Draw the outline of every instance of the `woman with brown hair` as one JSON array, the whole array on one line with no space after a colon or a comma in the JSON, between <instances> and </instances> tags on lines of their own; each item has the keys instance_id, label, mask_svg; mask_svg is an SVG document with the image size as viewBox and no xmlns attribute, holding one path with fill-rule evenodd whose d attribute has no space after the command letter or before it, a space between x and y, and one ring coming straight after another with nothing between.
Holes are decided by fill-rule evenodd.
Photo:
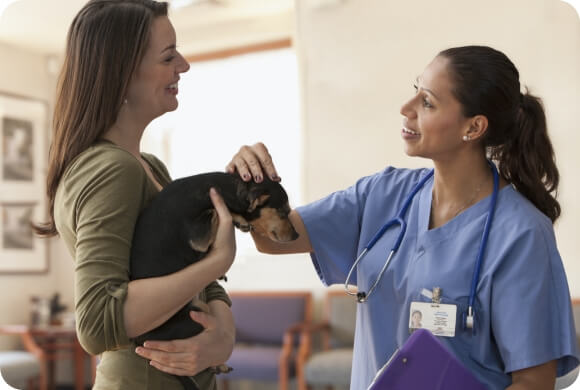
<instances>
[{"instance_id":1,"label":"woman with brown hair","mask_svg":"<svg viewBox=\"0 0 580 390\"><path fill-rule=\"evenodd\" d=\"M538 98L521 89L518 70L505 54L486 46L464 46L440 52L416 80L414 94L401 108L403 123L401 134L407 155L432 159L434 169L404 169L388 167L376 174L361 178L355 185L292 211L290 218L300 236L296 241L281 245L253 234L257 248L264 253L309 253L320 277L326 285L351 282L358 286L358 305L351 389L367 389L379 369L409 337L414 308L421 308L423 314L422 327L431 330L466 367L489 389L554 389L555 379L577 370L579 358L568 286L552 226L560 214L560 206L555 197L559 179L542 104ZM226 168L229 172L237 171L245 180L261 180L264 174L274 179L278 176L265 145L243 146Z\"/></svg>"},{"instance_id":2,"label":"woman with brown hair","mask_svg":"<svg viewBox=\"0 0 580 390\"><path fill-rule=\"evenodd\" d=\"M50 213L49 223L37 227L37 233L46 236L60 235L75 260L75 308L78 337L83 347L91 354L101 354L94 389L183 389L174 375L192 376L200 389L216 389L213 367L225 362L233 350L234 330L229 298L216 280L230 268L235 254L235 240L230 214L218 195L211 193L220 219L217 241L205 259L176 273L161 277L129 281L129 258L133 229L140 212L171 178L163 163L153 156L140 151L140 140L147 125L158 116L176 109L179 75L189 69L189 65L177 50L175 32L167 16L167 3L148 0L90 0L77 14L68 32L66 53L57 91L47 185ZM192 318L207 329L192 339L164 342L148 341L136 350L131 338L156 328L198 294L208 303L210 314L192 313Z\"/></svg>"}]
</instances>

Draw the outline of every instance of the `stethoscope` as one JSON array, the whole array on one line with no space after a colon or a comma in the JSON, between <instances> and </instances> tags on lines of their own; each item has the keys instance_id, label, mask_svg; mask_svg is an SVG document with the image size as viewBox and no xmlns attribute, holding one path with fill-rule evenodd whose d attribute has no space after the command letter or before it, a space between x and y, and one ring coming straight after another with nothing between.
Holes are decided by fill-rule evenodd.
<instances>
[{"instance_id":1,"label":"stethoscope","mask_svg":"<svg viewBox=\"0 0 580 390\"><path fill-rule=\"evenodd\" d=\"M404 219L405 214L415 195L434 174L433 168L427 175L417 182L405 200L402 207L396 216L392 219L386 222L375 234L357 258L351 267L346 279L344 287L348 295L357 296L357 300L360 304L366 302L378 284L397 250L398 250L406 231L407 225ZM368 291L352 292L348 288L351 276L360 261L364 258L367 253L384 234L390 227L398 225L400 230L397 238L379 274ZM462 313L463 327L472 329L474 324L474 306L476 291L485 250L496 206L499 189L499 175L495 166L492 162L488 160L493 176L493 191L489 211L486 218L482 240L480 244L472 279L467 313Z\"/></svg>"}]
</instances>

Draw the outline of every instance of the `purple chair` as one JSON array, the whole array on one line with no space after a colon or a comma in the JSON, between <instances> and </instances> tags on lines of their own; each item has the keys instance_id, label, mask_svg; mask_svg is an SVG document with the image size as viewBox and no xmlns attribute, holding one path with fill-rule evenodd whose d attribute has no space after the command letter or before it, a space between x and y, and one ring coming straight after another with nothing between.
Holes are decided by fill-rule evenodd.
<instances>
[{"instance_id":1,"label":"purple chair","mask_svg":"<svg viewBox=\"0 0 580 390\"><path fill-rule=\"evenodd\" d=\"M309 347L303 343L304 338L300 336L304 326L310 323L312 315L312 296L310 292L302 291L273 292L261 291L254 292L229 292L232 303L232 309L236 330L236 342L232 355L227 363L234 370L227 374L219 375L218 379L223 382L222 388L227 389L228 381L242 379L258 381L277 381L281 390L287 390L289 379L302 375L296 368L295 362L298 355L306 353Z\"/></svg>"},{"instance_id":2,"label":"purple chair","mask_svg":"<svg viewBox=\"0 0 580 390\"><path fill-rule=\"evenodd\" d=\"M346 294L342 288L325 291L323 320L308 327L305 333L305 345L314 347L308 349L304 355L300 355L297 364L303 374L299 379L297 389L302 390L323 387L327 389L349 389L350 383L357 305L356 299Z\"/></svg>"}]
</instances>

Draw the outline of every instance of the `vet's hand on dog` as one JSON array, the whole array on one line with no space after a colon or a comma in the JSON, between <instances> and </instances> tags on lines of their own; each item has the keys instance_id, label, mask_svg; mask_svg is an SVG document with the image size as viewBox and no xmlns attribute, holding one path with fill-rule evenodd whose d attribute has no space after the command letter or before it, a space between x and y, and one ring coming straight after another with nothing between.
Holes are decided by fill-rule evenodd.
<instances>
[{"instance_id":1,"label":"vet's hand on dog","mask_svg":"<svg viewBox=\"0 0 580 390\"><path fill-rule=\"evenodd\" d=\"M272 158L266 146L263 143L259 142L251 146L244 145L240 149L234 156L230 162L226 167L226 172L231 173L238 172L243 181L248 181L252 179L258 183L262 182L265 174L273 181L279 181L281 180L277 173L276 169L273 163Z\"/></svg>"},{"instance_id":2,"label":"vet's hand on dog","mask_svg":"<svg viewBox=\"0 0 580 390\"><path fill-rule=\"evenodd\" d=\"M200 312L190 312L191 318L205 328L203 332L190 338L168 341L146 341L143 347L136 348L136 353L142 357L149 360L152 366L166 373L181 376L193 376L209 367L217 366L226 360L230 356L233 345L233 337L229 337L227 329L222 329L220 320L212 314Z\"/></svg>"}]
</instances>

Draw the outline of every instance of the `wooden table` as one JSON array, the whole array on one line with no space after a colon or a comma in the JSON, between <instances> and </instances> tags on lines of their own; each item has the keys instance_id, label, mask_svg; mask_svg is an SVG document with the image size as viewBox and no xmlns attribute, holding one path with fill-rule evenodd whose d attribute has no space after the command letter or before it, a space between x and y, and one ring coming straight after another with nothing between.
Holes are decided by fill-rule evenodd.
<instances>
[{"instance_id":1,"label":"wooden table","mask_svg":"<svg viewBox=\"0 0 580 390\"><path fill-rule=\"evenodd\" d=\"M55 390L55 361L63 359L72 358L74 363L75 383L75 390L85 390L85 359L91 357L83 349L78 340L74 327L54 326L31 327L24 325L4 325L0 327L0 334L11 335L19 335L25 348L39 358L41 363L40 390ZM93 374L96 364L96 359L92 358Z\"/></svg>"}]
</instances>

